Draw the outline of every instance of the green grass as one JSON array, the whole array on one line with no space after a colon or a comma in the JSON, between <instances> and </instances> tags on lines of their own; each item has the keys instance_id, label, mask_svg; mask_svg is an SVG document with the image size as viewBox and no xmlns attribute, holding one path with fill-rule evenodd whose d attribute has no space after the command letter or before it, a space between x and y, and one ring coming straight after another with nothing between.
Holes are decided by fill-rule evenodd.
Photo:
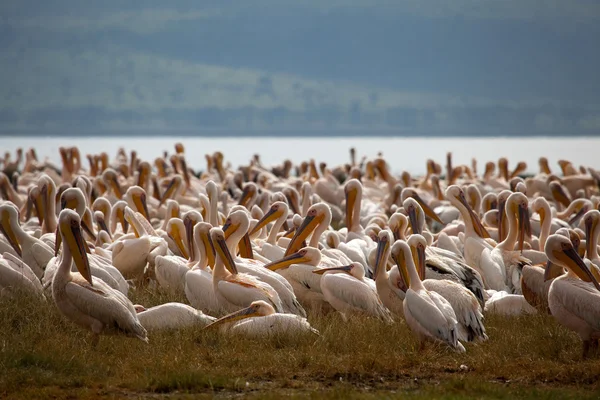
<instances>
[{"instance_id":1,"label":"green grass","mask_svg":"<svg viewBox=\"0 0 600 400\"><path fill-rule=\"evenodd\" d=\"M0 398L171 398L211 397L216 394L228 397L243 395L252 398L398 398L420 399L425 398L533 398L537 400L561 398L600 398L600 359L580 360L581 343L575 335L559 326L548 316L531 316L514 318L486 317L489 339L486 343L467 344L467 354L459 354L438 346L429 346L422 352L407 327L402 322L389 326L375 320L354 319L345 324L336 314L310 318L311 324L321 331L321 336L276 337L258 342L192 329L151 334L150 344L124 337L102 337L96 349L91 347L91 335L61 316L51 301L44 305L25 298L0 301ZM182 299L142 291L130 294L133 301L149 306Z\"/></svg>"}]
</instances>

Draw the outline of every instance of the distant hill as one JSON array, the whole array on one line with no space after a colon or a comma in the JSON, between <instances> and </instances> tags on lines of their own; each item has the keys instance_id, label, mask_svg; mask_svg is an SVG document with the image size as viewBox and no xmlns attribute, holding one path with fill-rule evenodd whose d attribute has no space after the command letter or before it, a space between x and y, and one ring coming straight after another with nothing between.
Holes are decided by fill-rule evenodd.
<instances>
[{"instance_id":1,"label":"distant hill","mask_svg":"<svg viewBox=\"0 0 600 400\"><path fill-rule=\"evenodd\" d=\"M176 2L170 6L161 2L103 2L86 6L72 0L59 0L51 5L34 1L0 5L3 18L0 25L2 91L0 95L0 135L96 134L263 135L456 135L600 135L600 81L596 78L600 57L579 35L599 33L597 8L563 11L568 22L577 17L579 32L557 31L548 21L558 17L551 13L532 20L508 8L476 11L450 7L436 11L436 2L405 2L402 8L380 0L372 7L359 0L352 6L327 7L313 0L296 6L265 0L256 2L264 8L234 1ZM586 54L586 61L573 61Z\"/></svg>"}]
</instances>

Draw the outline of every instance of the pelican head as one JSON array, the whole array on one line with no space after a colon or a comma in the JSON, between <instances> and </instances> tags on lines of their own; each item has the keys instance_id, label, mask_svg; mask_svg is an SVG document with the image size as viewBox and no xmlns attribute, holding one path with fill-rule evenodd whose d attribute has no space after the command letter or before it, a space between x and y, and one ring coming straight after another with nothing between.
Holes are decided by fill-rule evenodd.
<instances>
[{"instance_id":1,"label":"pelican head","mask_svg":"<svg viewBox=\"0 0 600 400\"><path fill-rule=\"evenodd\" d=\"M305 247L296 252L289 255L285 256L281 259L264 265L264 267L273 271L281 269L286 268L294 264L307 264L317 266L321 259L321 254L319 250L315 248L311 247Z\"/></svg>"},{"instance_id":2,"label":"pelican head","mask_svg":"<svg viewBox=\"0 0 600 400\"><path fill-rule=\"evenodd\" d=\"M314 204L310 207L300 227L296 231L295 235L290 242L285 253L286 256L299 250L302 244L310 234L316 231L318 227L323 227L323 229L328 226L331 222L332 215L329 206L322 202Z\"/></svg>"},{"instance_id":3,"label":"pelican head","mask_svg":"<svg viewBox=\"0 0 600 400\"><path fill-rule=\"evenodd\" d=\"M178 249L183 258L189 259L190 256L186 247L184 243L184 237L186 237L186 230L184 224L182 220L178 218L171 218L167 224L167 232L169 236L173 241Z\"/></svg>"},{"instance_id":4,"label":"pelican head","mask_svg":"<svg viewBox=\"0 0 600 400\"><path fill-rule=\"evenodd\" d=\"M227 323L232 323L244 319L254 317L260 317L275 314L275 309L270 305L266 301L258 300L253 302L247 307L240 310L227 315L216 320L210 324L203 329L213 328L220 325Z\"/></svg>"},{"instance_id":5,"label":"pelican head","mask_svg":"<svg viewBox=\"0 0 600 400\"><path fill-rule=\"evenodd\" d=\"M402 190L401 199L403 203L409 198L414 199L419 205L425 214L437 222L443 225L443 223L437 215L430 206L426 203L424 201L417 192L417 191L412 188L407 187Z\"/></svg>"},{"instance_id":6,"label":"pelican head","mask_svg":"<svg viewBox=\"0 0 600 400\"><path fill-rule=\"evenodd\" d=\"M488 211L493 209L497 209L498 205L498 203L497 194L493 192L488 192L482 199L482 210L484 213Z\"/></svg>"},{"instance_id":7,"label":"pelican head","mask_svg":"<svg viewBox=\"0 0 600 400\"><path fill-rule=\"evenodd\" d=\"M181 175L177 174L171 178L163 194L159 203L159 206L163 205L167 199L174 197L178 192L182 185L183 181Z\"/></svg>"},{"instance_id":8,"label":"pelican head","mask_svg":"<svg viewBox=\"0 0 600 400\"><path fill-rule=\"evenodd\" d=\"M403 202L403 206L409 217L410 224L412 229L412 233L419 234L422 232L422 228L424 224L423 210L417 201L413 198L408 198Z\"/></svg>"},{"instance_id":9,"label":"pelican head","mask_svg":"<svg viewBox=\"0 0 600 400\"><path fill-rule=\"evenodd\" d=\"M555 234L548 237L544 250L549 261L566 268L585 282L592 282L597 289L600 290L600 285L577 252L569 238L559 234Z\"/></svg>"},{"instance_id":10,"label":"pelican head","mask_svg":"<svg viewBox=\"0 0 600 400\"><path fill-rule=\"evenodd\" d=\"M359 180L355 179L351 179L345 184L344 189L345 196L346 200L346 225L348 229L352 228L355 221L359 216L355 214L355 204L361 200L362 194L362 185Z\"/></svg>"},{"instance_id":11,"label":"pelican head","mask_svg":"<svg viewBox=\"0 0 600 400\"><path fill-rule=\"evenodd\" d=\"M403 292L407 291L410 285L410 278L407 265L408 260L410 260L412 256L410 247L405 241L401 240L397 240L392 246L390 255L392 259L397 266L399 273L399 277L398 286Z\"/></svg>"},{"instance_id":12,"label":"pelican head","mask_svg":"<svg viewBox=\"0 0 600 400\"><path fill-rule=\"evenodd\" d=\"M117 173L114 169L110 168L106 168L102 173L102 179L107 187L111 187L114 191L116 197L120 199L123 195L121 187L118 181Z\"/></svg>"},{"instance_id":13,"label":"pelican head","mask_svg":"<svg viewBox=\"0 0 600 400\"><path fill-rule=\"evenodd\" d=\"M212 227L211 223L203 222L198 222L194 227L194 240L199 250L200 254L199 256L201 257L203 252L206 258L206 262L210 267L214 267L215 263L215 249L212 243L210 235L210 231Z\"/></svg>"},{"instance_id":14,"label":"pelican head","mask_svg":"<svg viewBox=\"0 0 600 400\"><path fill-rule=\"evenodd\" d=\"M210 229L210 235L216 254L231 274L238 274L237 268L229 250L226 242L225 235L222 229L217 227L215 227Z\"/></svg>"},{"instance_id":15,"label":"pelican head","mask_svg":"<svg viewBox=\"0 0 600 400\"><path fill-rule=\"evenodd\" d=\"M78 214L74 211L70 209L65 209L60 212L58 224L61 238L68 250L80 274L92 285L93 285L86 249L86 245L81 230L81 220ZM55 241L59 246L59 239Z\"/></svg>"},{"instance_id":16,"label":"pelican head","mask_svg":"<svg viewBox=\"0 0 600 400\"><path fill-rule=\"evenodd\" d=\"M484 228L479 219L473 211L466 199L463 190L459 186L455 185L450 185L446 190L446 196L450 202L458 208L466 210L471 220L475 233L482 238L489 238L490 236L486 229Z\"/></svg>"},{"instance_id":17,"label":"pelican head","mask_svg":"<svg viewBox=\"0 0 600 400\"><path fill-rule=\"evenodd\" d=\"M400 212L394 212L390 217L388 222L388 226L391 231L393 235L394 240L404 239L406 230L408 226L408 220L406 216Z\"/></svg>"},{"instance_id":18,"label":"pelican head","mask_svg":"<svg viewBox=\"0 0 600 400\"><path fill-rule=\"evenodd\" d=\"M138 186L132 186L127 189L125 196L127 202L130 208L141 213L146 220L150 221L150 216L147 205L147 196L146 192L142 187Z\"/></svg>"},{"instance_id":19,"label":"pelican head","mask_svg":"<svg viewBox=\"0 0 600 400\"><path fill-rule=\"evenodd\" d=\"M557 202L561 204L565 207L568 207L571 201L570 197L569 197L564 188L559 181L554 180L549 183L549 187L553 197Z\"/></svg>"},{"instance_id":20,"label":"pelican head","mask_svg":"<svg viewBox=\"0 0 600 400\"><path fill-rule=\"evenodd\" d=\"M522 253L524 243L524 239L526 231L526 225L529 219L528 206L528 200L527 196L519 192L515 192L510 195L506 201L506 209L511 211L512 215L516 215L518 219L518 237L519 249Z\"/></svg>"},{"instance_id":21,"label":"pelican head","mask_svg":"<svg viewBox=\"0 0 600 400\"><path fill-rule=\"evenodd\" d=\"M22 257L22 250L14 230L14 224L18 224L19 217L19 213L16 207L10 202L6 202L0 206L0 230L7 239L11 246L20 257Z\"/></svg>"},{"instance_id":22,"label":"pelican head","mask_svg":"<svg viewBox=\"0 0 600 400\"><path fill-rule=\"evenodd\" d=\"M202 215L196 210L192 209L184 213L182 218L186 233L187 244L190 251L190 258L195 258L193 240L194 242L194 228L196 224L203 221ZM174 218L177 216L171 216Z\"/></svg>"},{"instance_id":23,"label":"pelican head","mask_svg":"<svg viewBox=\"0 0 600 400\"><path fill-rule=\"evenodd\" d=\"M249 215L247 210L237 210L230 213L225 222L222 228L226 239L229 239L229 237L237 233L239 235L243 235L248 232L248 230L250 223Z\"/></svg>"},{"instance_id":24,"label":"pelican head","mask_svg":"<svg viewBox=\"0 0 600 400\"><path fill-rule=\"evenodd\" d=\"M379 271L385 271L390 252L391 244L392 240L392 236L388 230L383 229L379 232L378 236L378 240L376 254L375 264L373 270L373 274L375 277L379 275Z\"/></svg>"},{"instance_id":25,"label":"pelican head","mask_svg":"<svg viewBox=\"0 0 600 400\"><path fill-rule=\"evenodd\" d=\"M242 195L239 200L238 204L243 206L249 209L254 202L258 196L258 186L253 182L248 182L244 185Z\"/></svg>"},{"instance_id":26,"label":"pelican head","mask_svg":"<svg viewBox=\"0 0 600 400\"><path fill-rule=\"evenodd\" d=\"M408 238L407 243L410 247L413 260L420 278L425 280L425 274L426 256L425 252L427 245L427 241L422 235L418 234L413 234Z\"/></svg>"},{"instance_id":27,"label":"pelican head","mask_svg":"<svg viewBox=\"0 0 600 400\"><path fill-rule=\"evenodd\" d=\"M151 166L147 161L144 161L140 162L137 168L138 174L137 181L136 185L143 188L146 187L150 179L151 175Z\"/></svg>"},{"instance_id":28,"label":"pelican head","mask_svg":"<svg viewBox=\"0 0 600 400\"><path fill-rule=\"evenodd\" d=\"M269 210L256 224L252 230L249 234L251 236L267 225L267 224L280 218L283 216L287 216L289 212L289 207L285 202L281 201L277 201L271 205Z\"/></svg>"}]
</instances>

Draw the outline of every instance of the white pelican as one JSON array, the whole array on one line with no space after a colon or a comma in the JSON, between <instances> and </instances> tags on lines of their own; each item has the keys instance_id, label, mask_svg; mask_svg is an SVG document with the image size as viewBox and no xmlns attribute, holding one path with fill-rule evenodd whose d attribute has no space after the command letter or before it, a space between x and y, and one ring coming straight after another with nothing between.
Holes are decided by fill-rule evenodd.
<instances>
[{"instance_id":1,"label":"white pelican","mask_svg":"<svg viewBox=\"0 0 600 400\"><path fill-rule=\"evenodd\" d=\"M326 301L341 314L345 321L349 315L367 315L379 318L386 322L392 322L390 311L385 307L379 298L374 285L367 283L364 278L364 271L361 264L356 262L349 265L316 269L313 273L323 275L320 281L321 290Z\"/></svg>"},{"instance_id":2,"label":"white pelican","mask_svg":"<svg viewBox=\"0 0 600 400\"><path fill-rule=\"evenodd\" d=\"M145 329L149 332L161 330L175 329L179 329L191 327L196 327L203 328L216 320L216 318L210 316L188 305L174 302L167 303L152 307L147 309L139 304L134 306L137 312L137 316L139 321Z\"/></svg>"},{"instance_id":3,"label":"white pelican","mask_svg":"<svg viewBox=\"0 0 600 400\"><path fill-rule=\"evenodd\" d=\"M600 211L596 210L589 210L584 216L584 221L586 229L586 256L590 263L590 269L596 280L600 280L600 257L598 254L598 250L597 245L600 234Z\"/></svg>"},{"instance_id":4,"label":"white pelican","mask_svg":"<svg viewBox=\"0 0 600 400\"><path fill-rule=\"evenodd\" d=\"M43 289L39 279L33 272L28 265L18 258L10 253L4 253L0 258L0 298L4 296L11 296L21 292L33 295L44 300Z\"/></svg>"},{"instance_id":5,"label":"white pelican","mask_svg":"<svg viewBox=\"0 0 600 400\"><path fill-rule=\"evenodd\" d=\"M401 250L404 262L400 263L398 268L405 282L409 283L403 303L404 317L411 330L418 336L423 347L426 340L444 343L460 352L465 352L465 348L458 340L458 328L455 314L450 303L440 295L435 292L430 292L424 287L414 264L410 248L406 242L400 240L396 242Z\"/></svg>"},{"instance_id":6,"label":"white pelican","mask_svg":"<svg viewBox=\"0 0 600 400\"><path fill-rule=\"evenodd\" d=\"M269 285L252 276L245 274L239 274L235 263L228 248L223 231L219 228L212 228L210 232L211 239L216 252L216 260L213 272L213 287L217 300L222 307L229 310L249 306L254 300L264 300L272 304L278 312L282 310L281 301L277 292Z\"/></svg>"},{"instance_id":7,"label":"white pelican","mask_svg":"<svg viewBox=\"0 0 600 400\"><path fill-rule=\"evenodd\" d=\"M530 264L530 261L521 255L524 240L525 230L525 220L529 218L528 209L528 201L526 196L518 191L510 195L506 201L505 210L508 220L508 232L505 239L494 248L490 250L485 248L481 255L480 267L483 272L483 276L486 284L489 288L496 290L502 290L511 293L520 294L520 272L524 264ZM519 243L519 250L514 250L517 240Z\"/></svg>"},{"instance_id":8,"label":"white pelican","mask_svg":"<svg viewBox=\"0 0 600 400\"><path fill-rule=\"evenodd\" d=\"M66 209L59 214L59 229L63 244L62 257L52 282L52 292L54 300L61 313L77 324L91 331L93 335L93 345L97 344L100 334L119 333L138 338L147 342L147 332L138 320L134 306L125 295L113 289L99 279L92 280L89 268L89 264L80 226L80 219L76 212ZM71 273L71 262L76 264L79 273Z\"/></svg>"},{"instance_id":9,"label":"white pelican","mask_svg":"<svg viewBox=\"0 0 600 400\"><path fill-rule=\"evenodd\" d=\"M285 248L281 247L277 244L277 235L288 218L289 208L287 204L281 201L279 201L272 204L268 212L260 219L249 233L249 237L255 234L261 229L271 222L274 221L273 225L270 230L268 237L260 246L260 250L258 252L264 257L272 261L282 258L285 252Z\"/></svg>"},{"instance_id":10,"label":"white pelican","mask_svg":"<svg viewBox=\"0 0 600 400\"><path fill-rule=\"evenodd\" d=\"M21 227L19 223L19 217L17 208L9 202L0 205L0 230L7 239L9 243L20 258L28 265L38 278L42 277L47 264L54 255L51 247L40 240L26 233Z\"/></svg>"},{"instance_id":11,"label":"white pelican","mask_svg":"<svg viewBox=\"0 0 600 400\"><path fill-rule=\"evenodd\" d=\"M212 328L226 323L226 332L253 338L263 338L270 335L296 335L302 333L307 333L320 334L317 330L311 327L306 319L297 315L289 314L276 313L272 305L264 301L259 300L253 302L247 307L225 316L208 325L205 329Z\"/></svg>"},{"instance_id":12,"label":"white pelican","mask_svg":"<svg viewBox=\"0 0 600 400\"><path fill-rule=\"evenodd\" d=\"M467 202L463 191L457 185L451 185L446 190L446 196L453 206L459 210L465 224L464 257L467 264L481 273L482 272L480 264L482 254L485 248L491 250L493 246L487 239L490 235L485 229Z\"/></svg>"},{"instance_id":13,"label":"white pelican","mask_svg":"<svg viewBox=\"0 0 600 400\"><path fill-rule=\"evenodd\" d=\"M600 285L591 273L567 237L555 234L549 237L544 248L549 260L555 264L567 269L567 273L553 280L548 294L548 304L552 314L560 324L577 333L583 341L583 358L587 357L590 346L600 339Z\"/></svg>"},{"instance_id":14,"label":"white pelican","mask_svg":"<svg viewBox=\"0 0 600 400\"><path fill-rule=\"evenodd\" d=\"M306 315L305 311L297 300L292 287L287 280L280 275L264 267L264 263L260 261L252 259L239 257L235 257L234 261L239 272L254 276L274 289L277 293L280 299L284 312L296 314L304 317ZM247 238L247 234L250 222L246 211L239 210L231 212L227 219L223 228L228 248L231 254L235 254L235 250L239 243L241 246L243 238Z\"/></svg>"},{"instance_id":15,"label":"white pelican","mask_svg":"<svg viewBox=\"0 0 600 400\"><path fill-rule=\"evenodd\" d=\"M185 293L188 300L193 307L206 313L212 315L217 315L221 314L221 308L216 298L213 286L213 278L210 266L215 266L215 255L213 245L211 244L210 233L212 226L206 222L198 222L194 228L194 244L195 250L198 254L198 262L186 273L185 280Z\"/></svg>"},{"instance_id":16,"label":"white pelican","mask_svg":"<svg viewBox=\"0 0 600 400\"><path fill-rule=\"evenodd\" d=\"M449 302L456 315L458 331L458 339L463 341L484 340L488 339L483 322L482 308L475 295L464 286L450 280L442 279L424 279L425 275L425 254L427 243L424 237L418 234L414 234L409 237L407 243L411 248L413 255L413 262L417 262L419 275L426 290L438 293Z\"/></svg>"},{"instance_id":17,"label":"white pelican","mask_svg":"<svg viewBox=\"0 0 600 400\"><path fill-rule=\"evenodd\" d=\"M387 272L387 266L391 251L391 244L392 236L389 231L384 229L379 232L378 237L378 243L375 262L373 267L374 273L374 278L378 295L383 305L389 309L393 316L403 317L403 302L407 287L401 286L405 284L400 277L396 267L392 267L394 272Z\"/></svg>"}]
</instances>

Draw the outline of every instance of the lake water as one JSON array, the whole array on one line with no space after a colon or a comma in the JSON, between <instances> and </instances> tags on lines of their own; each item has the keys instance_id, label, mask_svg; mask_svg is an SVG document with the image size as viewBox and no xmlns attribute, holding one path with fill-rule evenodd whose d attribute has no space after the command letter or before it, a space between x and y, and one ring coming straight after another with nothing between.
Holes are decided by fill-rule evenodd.
<instances>
[{"instance_id":1,"label":"lake water","mask_svg":"<svg viewBox=\"0 0 600 400\"><path fill-rule=\"evenodd\" d=\"M295 163L314 158L317 162L324 161L333 166L349 161L349 148L356 147L358 160L364 155L372 159L381 151L395 172L406 170L413 174L424 174L426 159L431 158L444 166L447 151L453 152L453 164L469 164L474 156L478 162L478 171L482 172L486 161L496 161L501 157L508 157L511 170L519 160L528 164L528 172L538 172L538 158L543 155L549 159L551 168L559 172L557 160L566 159L574 162L576 166L583 165L600 169L600 159L597 154L600 144L600 138L408 138L359 138L353 137L329 138L273 138L269 137L251 138L195 138L174 136L166 138L152 137L147 138L133 137L88 137L84 138L62 137L0 137L0 150L13 152L19 147L35 147L39 159L48 158L59 165L60 161L58 150L59 146L78 146L82 155L107 152L112 158L120 147L130 150L135 149L140 158L151 161L165 150L173 154L175 142L184 143L188 165L195 169L204 169L206 165L204 155L218 150L223 152L226 160L235 167L248 162L255 153L260 154L263 165L281 164L286 158Z\"/></svg>"}]
</instances>

